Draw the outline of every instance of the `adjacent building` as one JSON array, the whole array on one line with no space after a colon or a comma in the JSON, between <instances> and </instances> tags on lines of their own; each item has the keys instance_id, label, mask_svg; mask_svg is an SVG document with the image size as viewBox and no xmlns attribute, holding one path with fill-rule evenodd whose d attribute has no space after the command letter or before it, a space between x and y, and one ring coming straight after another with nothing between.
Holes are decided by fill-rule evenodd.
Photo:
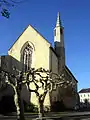
<instances>
[{"instance_id":1,"label":"adjacent building","mask_svg":"<svg viewBox=\"0 0 90 120\"><path fill-rule=\"evenodd\" d=\"M90 104L90 88L86 88L88 89L81 89L79 92L80 102L84 103L86 99L87 99Z\"/></svg>"},{"instance_id":2,"label":"adjacent building","mask_svg":"<svg viewBox=\"0 0 90 120\"><path fill-rule=\"evenodd\" d=\"M85 88L87 89L81 89L79 92L80 104L81 107L90 107L90 88Z\"/></svg>"}]
</instances>

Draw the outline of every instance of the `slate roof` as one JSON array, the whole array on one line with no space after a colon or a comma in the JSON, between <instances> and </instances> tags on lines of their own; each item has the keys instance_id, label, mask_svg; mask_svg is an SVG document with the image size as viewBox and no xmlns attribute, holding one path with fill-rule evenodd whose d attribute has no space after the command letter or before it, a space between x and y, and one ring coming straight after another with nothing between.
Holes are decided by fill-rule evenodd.
<instances>
[{"instance_id":1,"label":"slate roof","mask_svg":"<svg viewBox=\"0 0 90 120\"><path fill-rule=\"evenodd\" d=\"M85 88L87 89L82 89L78 92L81 93L90 93L90 88Z\"/></svg>"}]
</instances>

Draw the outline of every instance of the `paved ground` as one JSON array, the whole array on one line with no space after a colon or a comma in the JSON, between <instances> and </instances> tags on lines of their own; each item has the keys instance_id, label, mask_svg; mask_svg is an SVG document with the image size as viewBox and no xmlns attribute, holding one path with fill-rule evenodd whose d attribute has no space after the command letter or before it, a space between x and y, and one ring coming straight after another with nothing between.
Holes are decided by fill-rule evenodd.
<instances>
[{"instance_id":1,"label":"paved ground","mask_svg":"<svg viewBox=\"0 0 90 120\"><path fill-rule=\"evenodd\" d=\"M57 112L59 113L48 113L47 116L49 117L44 117L44 120L90 120L90 112L61 112L63 113ZM25 116L26 120L36 120L36 119L38 116L34 114L30 114L29 113L25 114ZM16 120L16 115L12 116L4 116L0 115L0 120ZM39 120L38 118L37 120Z\"/></svg>"}]
</instances>

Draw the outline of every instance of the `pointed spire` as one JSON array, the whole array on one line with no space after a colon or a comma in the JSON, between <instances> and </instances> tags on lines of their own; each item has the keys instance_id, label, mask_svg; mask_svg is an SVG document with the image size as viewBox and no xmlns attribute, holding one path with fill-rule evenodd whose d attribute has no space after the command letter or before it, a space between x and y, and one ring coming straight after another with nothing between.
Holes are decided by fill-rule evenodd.
<instances>
[{"instance_id":1,"label":"pointed spire","mask_svg":"<svg viewBox=\"0 0 90 120\"><path fill-rule=\"evenodd\" d=\"M56 27L57 27L60 26L58 27L62 26L61 23L60 16L60 12L58 12L57 18Z\"/></svg>"}]
</instances>

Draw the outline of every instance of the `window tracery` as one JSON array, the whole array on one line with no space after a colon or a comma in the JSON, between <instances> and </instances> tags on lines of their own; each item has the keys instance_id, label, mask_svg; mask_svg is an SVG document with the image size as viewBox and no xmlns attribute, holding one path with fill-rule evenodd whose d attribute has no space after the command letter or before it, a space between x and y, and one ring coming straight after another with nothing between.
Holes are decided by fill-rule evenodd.
<instances>
[{"instance_id":1,"label":"window tracery","mask_svg":"<svg viewBox=\"0 0 90 120\"><path fill-rule=\"evenodd\" d=\"M22 56L23 60L23 64L24 64L23 70L26 71L30 69L32 61L32 55L33 49L28 43L27 45L23 50L23 54L22 52L23 58Z\"/></svg>"}]
</instances>

